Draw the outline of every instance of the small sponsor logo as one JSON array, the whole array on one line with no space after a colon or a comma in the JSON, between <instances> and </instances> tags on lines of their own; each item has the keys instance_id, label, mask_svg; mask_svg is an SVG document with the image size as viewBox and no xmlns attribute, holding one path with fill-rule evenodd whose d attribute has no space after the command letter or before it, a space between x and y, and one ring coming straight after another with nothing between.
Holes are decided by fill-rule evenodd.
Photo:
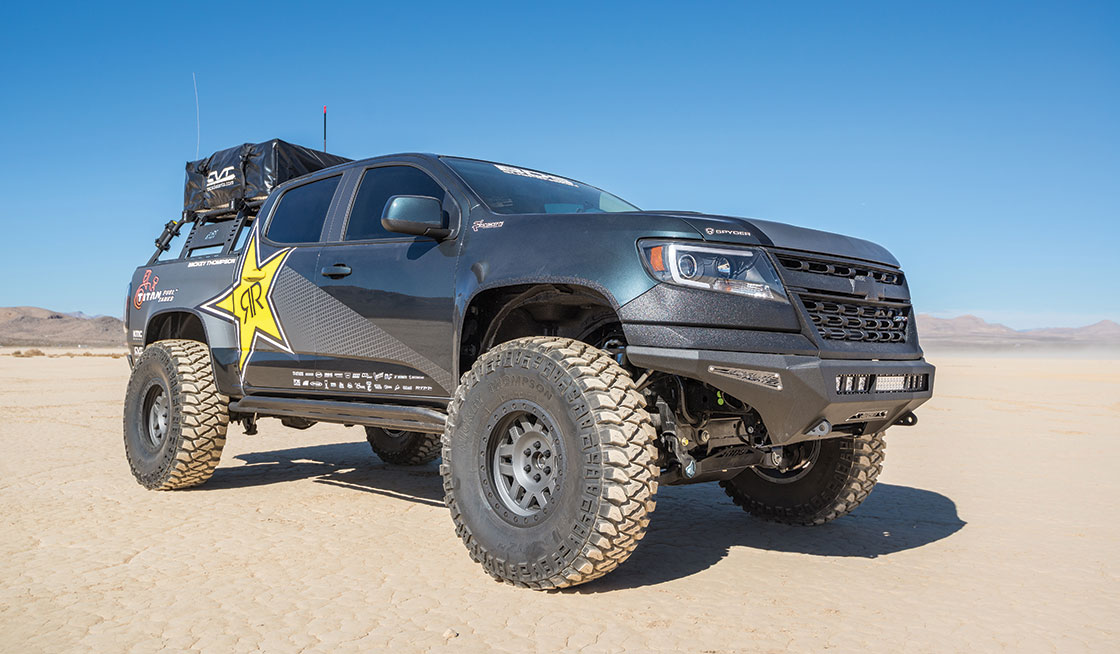
<instances>
[{"instance_id":1,"label":"small sponsor logo","mask_svg":"<svg viewBox=\"0 0 1120 654\"><path fill-rule=\"evenodd\" d=\"M476 232L482 229L493 229L500 228L504 225L504 221L498 221L486 222L482 220L479 220L472 223L472 230Z\"/></svg>"},{"instance_id":2,"label":"small sponsor logo","mask_svg":"<svg viewBox=\"0 0 1120 654\"><path fill-rule=\"evenodd\" d=\"M221 265L226 265L235 263L237 259L234 257L231 258L207 259L192 261L188 262L187 267L190 268Z\"/></svg>"},{"instance_id":3,"label":"small sponsor logo","mask_svg":"<svg viewBox=\"0 0 1120 654\"><path fill-rule=\"evenodd\" d=\"M705 228L705 233L710 236L713 235L721 235L744 236L748 237L751 236L751 232L743 230L723 229L717 229L708 227L710 228Z\"/></svg>"},{"instance_id":4,"label":"small sponsor logo","mask_svg":"<svg viewBox=\"0 0 1120 654\"><path fill-rule=\"evenodd\" d=\"M872 411L865 411L857 413L848 418L845 422L861 421L886 418L888 411L886 410L874 410Z\"/></svg>"},{"instance_id":5,"label":"small sponsor logo","mask_svg":"<svg viewBox=\"0 0 1120 654\"><path fill-rule=\"evenodd\" d=\"M207 177L206 190L208 191L233 185L236 181L235 166L228 166L219 171L211 171Z\"/></svg>"},{"instance_id":6,"label":"small sponsor logo","mask_svg":"<svg viewBox=\"0 0 1120 654\"><path fill-rule=\"evenodd\" d=\"M142 330L133 330L132 333L132 338L135 340L142 340L143 336L143 334Z\"/></svg>"},{"instance_id":7,"label":"small sponsor logo","mask_svg":"<svg viewBox=\"0 0 1120 654\"><path fill-rule=\"evenodd\" d=\"M569 186L578 189L578 185L572 181L558 176L545 173L498 164L494 166L503 173L525 177Z\"/></svg>"},{"instance_id":8,"label":"small sponsor logo","mask_svg":"<svg viewBox=\"0 0 1120 654\"><path fill-rule=\"evenodd\" d=\"M141 282L138 286L133 299L133 307L140 310L145 302L169 302L174 300L177 289L157 289L159 277L151 273L153 272L149 269L145 271Z\"/></svg>"}]
</instances>

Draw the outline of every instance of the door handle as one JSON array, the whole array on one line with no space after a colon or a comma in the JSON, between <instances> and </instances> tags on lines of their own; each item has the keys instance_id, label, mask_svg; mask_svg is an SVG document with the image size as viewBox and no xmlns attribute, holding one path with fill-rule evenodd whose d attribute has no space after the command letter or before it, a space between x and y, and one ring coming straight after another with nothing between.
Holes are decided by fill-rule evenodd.
<instances>
[{"instance_id":1,"label":"door handle","mask_svg":"<svg viewBox=\"0 0 1120 654\"><path fill-rule=\"evenodd\" d=\"M352 269L348 266L344 264L336 264L321 269L321 275L334 279L338 279L349 275L352 273Z\"/></svg>"},{"instance_id":2,"label":"door handle","mask_svg":"<svg viewBox=\"0 0 1120 654\"><path fill-rule=\"evenodd\" d=\"M243 281L252 282L263 280L265 276L264 272L257 271L255 272L249 272L245 273L242 277Z\"/></svg>"}]
</instances>

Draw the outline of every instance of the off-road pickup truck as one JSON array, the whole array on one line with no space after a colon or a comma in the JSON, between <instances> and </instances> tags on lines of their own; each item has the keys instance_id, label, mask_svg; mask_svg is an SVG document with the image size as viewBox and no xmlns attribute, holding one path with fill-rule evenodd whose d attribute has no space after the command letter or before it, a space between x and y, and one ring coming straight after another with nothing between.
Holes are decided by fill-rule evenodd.
<instances>
[{"instance_id":1,"label":"off-road pickup truck","mask_svg":"<svg viewBox=\"0 0 1120 654\"><path fill-rule=\"evenodd\" d=\"M741 508L762 519L815 526L846 515L868 496L882 467L885 429L916 422L913 410L931 397L934 372L919 347L906 278L892 254L869 241L772 222L680 211L645 211L607 192L569 178L511 165L429 154L403 154L353 161L275 141L232 149L189 164L183 218L168 223L148 264L135 270L129 289L125 322L132 369L124 410L124 446L135 478L149 489L177 489L205 483L217 466L230 422L253 434L261 417L302 429L321 421L363 427L374 454L390 464L418 465L437 460L452 521L474 560L499 581L547 590L587 582L613 570L631 554L648 526L658 485L716 481ZM186 233L177 255L169 246Z\"/></svg>"}]
</instances>

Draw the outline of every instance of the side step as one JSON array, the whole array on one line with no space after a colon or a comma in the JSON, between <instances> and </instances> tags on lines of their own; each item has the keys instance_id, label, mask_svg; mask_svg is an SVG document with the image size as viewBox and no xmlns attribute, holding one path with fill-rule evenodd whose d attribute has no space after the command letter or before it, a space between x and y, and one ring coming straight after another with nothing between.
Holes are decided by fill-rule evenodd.
<instances>
[{"instance_id":1,"label":"side step","mask_svg":"<svg viewBox=\"0 0 1120 654\"><path fill-rule=\"evenodd\" d=\"M298 417L316 421L359 425L436 434L443 433L447 417L445 413L432 408L383 404L274 397L249 396L230 403L229 410L234 412L273 417Z\"/></svg>"}]
</instances>

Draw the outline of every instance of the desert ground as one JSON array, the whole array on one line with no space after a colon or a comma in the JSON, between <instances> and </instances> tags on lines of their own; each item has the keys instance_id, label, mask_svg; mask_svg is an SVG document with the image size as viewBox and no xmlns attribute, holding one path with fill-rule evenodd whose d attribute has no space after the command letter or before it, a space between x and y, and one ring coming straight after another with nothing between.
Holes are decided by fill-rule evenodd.
<instances>
[{"instance_id":1,"label":"desert ground","mask_svg":"<svg viewBox=\"0 0 1120 654\"><path fill-rule=\"evenodd\" d=\"M129 371L124 360L102 357L0 357L0 652L204 652L393 651L779 652L1116 651L1120 644L1120 360L932 357L938 369L935 399L920 410L918 426L891 430L881 484L854 514L822 528L796 528L761 523L738 510L715 485L662 488L649 533L629 562L602 580L562 592L536 593L495 583L469 559L446 514L436 464L414 469L386 465L372 455L359 430L321 424L301 433L266 419L255 437L233 428L219 468L210 483L190 491L148 492L133 482L123 454L120 405Z\"/></svg>"}]
</instances>

